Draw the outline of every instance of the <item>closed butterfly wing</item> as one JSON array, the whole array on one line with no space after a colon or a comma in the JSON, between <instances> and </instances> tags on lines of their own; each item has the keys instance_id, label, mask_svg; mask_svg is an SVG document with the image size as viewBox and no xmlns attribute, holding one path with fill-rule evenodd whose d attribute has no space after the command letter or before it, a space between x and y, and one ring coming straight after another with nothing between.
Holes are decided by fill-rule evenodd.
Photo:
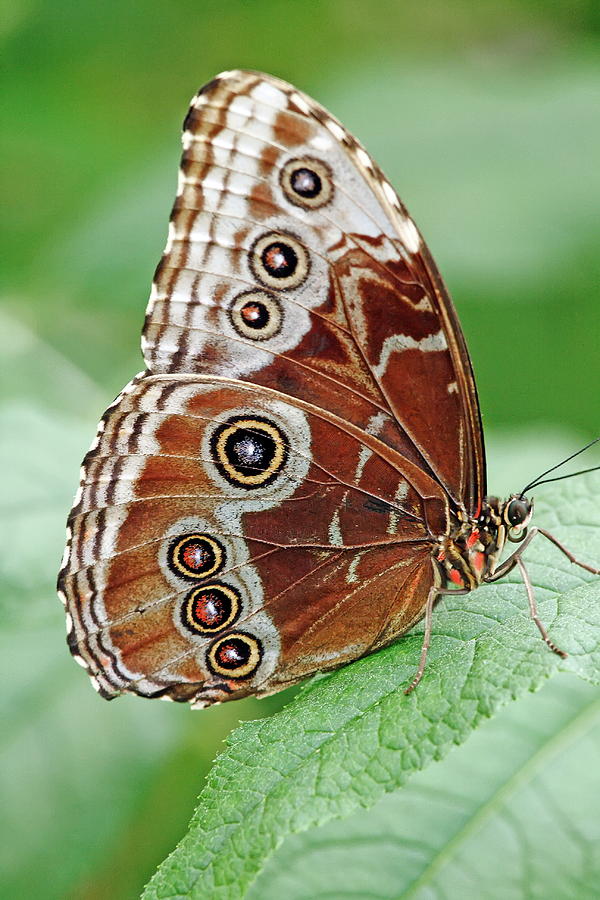
<instances>
[{"instance_id":1,"label":"closed butterfly wing","mask_svg":"<svg viewBox=\"0 0 600 900\"><path fill-rule=\"evenodd\" d=\"M446 501L436 481L373 436L319 408L259 386L212 376L144 376L133 381L102 419L96 441L85 460L79 494L69 520L70 538L58 588L67 607L70 648L107 699L128 691L151 697L162 696L200 706L253 693L271 693L318 670L333 668L390 642L421 618L424 600L436 576L430 554L431 521L441 527Z\"/></svg>"},{"instance_id":2,"label":"closed butterfly wing","mask_svg":"<svg viewBox=\"0 0 600 900\"><path fill-rule=\"evenodd\" d=\"M284 82L255 72L226 72L199 91L184 124L184 151L167 247L155 276L143 339L144 358L152 372L190 372L239 378L270 387L328 410L382 440L437 479L457 506L473 514L485 491L485 468L477 397L467 351L452 304L420 234L387 180L358 142L319 105Z\"/></svg>"},{"instance_id":3,"label":"closed butterfly wing","mask_svg":"<svg viewBox=\"0 0 600 900\"><path fill-rule=\"evenodd\" d=\"M362 147L322 108L284 82L254 73L232 72L215 79L195 97L184 127L184 153L167 246L155 277L143 335L147 371L135 379L108 410L83 467L80 490L68 522L69 539L58 587L68 612L69 646L106 698L126 691L205 705L251 693L267 694L317 671L334 668L390 642L417 622L441 584L433 554L437 536L447 534L458 513L474 511L483 494L484 466L478 407L469 361L452 305L418 232L387 181Z\"/></svg>"}]
</instances>

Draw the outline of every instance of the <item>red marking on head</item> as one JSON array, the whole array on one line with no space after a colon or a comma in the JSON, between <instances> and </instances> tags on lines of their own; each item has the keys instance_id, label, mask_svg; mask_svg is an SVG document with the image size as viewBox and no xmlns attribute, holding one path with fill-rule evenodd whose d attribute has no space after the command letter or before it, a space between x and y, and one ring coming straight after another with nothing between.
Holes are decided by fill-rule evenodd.
<instances>
[{"instance_id":1,"label":"red marking on head","mask_svg":"<svg viewBox=\"0 0 600 900\"><path fill-rule=\"evenodd\" d=\"M438 553L437 559L438 561L443 562L445 559L446 555L444 550L440 550L439 555Z\"/></svg>"}]
</instances>

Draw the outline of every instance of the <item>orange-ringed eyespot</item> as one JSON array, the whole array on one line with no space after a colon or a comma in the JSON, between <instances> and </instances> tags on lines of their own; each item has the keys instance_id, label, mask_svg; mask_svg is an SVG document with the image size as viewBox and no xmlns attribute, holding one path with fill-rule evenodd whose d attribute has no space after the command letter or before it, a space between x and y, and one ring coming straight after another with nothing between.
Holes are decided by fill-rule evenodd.
<instances>
[{"instance_id":1,"label":"orange-ringed eyespot","mask_svg":"<svg viewBox=\"0 0 600 900\"><path fill-rule=\"evenodd\" d=\"M212 673L230 679L236 679L247 678L254 674L260 664L263 654L263 649L259 640L246 632L238 631L224 636L214 641L209 648L207 655L207 664Z\"/></svg>"},{"instance_id":2,"label":"orange-ringed eyespot","mask_svg":"<svg viewBox=\"0 0 600 900\"><path fill-rule=\"evenodd\" d=\"M328 165L321 161L311 157L290 159L281 170L280 183L285 196L291 203L306 209L318 209L331 201L333 194L333 182L331 170Z\"/></svg>"},{"instance_id":3,"label":"orange-ringed eyespot","mask_svg":"<svg viewBox=\"0 0 600 900\"><path fill-rule=\"evenodd\" d=\"M226 560L226 554L224 546L216 539L207 534L193 533L175 538L170 544L167 554L167 561L172 571L179 576L189 580L196 581L213 575L223 568Z\"/></svg>"},{"instance_id":4,"label":"orange-ringed eyespot","mask_svg":"<svg viewBox=\"0 0 600 900\"><path fill-rule=\"evenodd\" d=\"M306 248L293 236L284 232L268 232L257 239L250 250L249 262L252 273L256 279L266 286L273 289L282 290L292 289L301 285L307 277L309 270L309 258Z\"/></svg>"},{"instance_id":5,"label":"orange-ringed eyespot","mask_svg":"<svg viewBox=\"0 0 600 900\"><path fill-rule=\"evenodd\" d=\"M231 626L238 618L241 608L241 600L239 592L230 586L219 582L213 582L192 589L185 598L181 611L183 624L190 630L196 633L210 634Z\"/></svg>"},{"instance_id":6,"label":"orange-ringed eyespot","mask_svg":"<svg viewBox=\"0 0 600 900\"><path fill-rule=\"evenodd\" d=\"M237 416L218 426L211 438L211 452L217 469L231 484L249 489L259 488L272 482L287 462L287 437L277 426L266 418L250 416Z\"/></svg>"},{"instance_id":7,"label":"orange-ringed eyespot","mask_svg":"<svg viewBox=\"0 0 600 900\"><path fill-rule=\"evenodd\" d=\"M259 341L268 339L280 332L283 318L282 310L279 302L274 295L264 291L247 291L235 297L229 312L231 322L237 333L246 338Z\"/></svg>"}]
</instances>

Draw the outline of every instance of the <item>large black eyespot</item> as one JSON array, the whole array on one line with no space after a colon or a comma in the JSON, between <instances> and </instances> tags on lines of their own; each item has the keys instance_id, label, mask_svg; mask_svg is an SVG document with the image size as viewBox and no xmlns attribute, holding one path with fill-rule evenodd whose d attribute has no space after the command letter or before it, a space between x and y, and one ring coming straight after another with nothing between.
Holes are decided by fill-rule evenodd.
<instances>
[{"instance_id":1,"label":"large black eyespot","mask_svg":"<svg viewBox=\"0 0 600 900\"><path fill-rule=\"evenodd\" d=\"M231 323L240 336L254 340L266 340L278 334L281 329L283 317L280 303L274 295L263 291L248 291L236 296L229 312Z\"/></svg>"},{"instance_id":2,"label":"large black eyespot","mask_svg":"<svg viewBox=\"0 0 600 900\"><path fill-rule=\"evenodd\" d=\"M304 282L309 272L309 258L305 247L295 238L287 233L279 232L270 232L258 238L251 249L249 259L250 267L255 278L266 286L274 289L283 290L295 288Z\"/></svg>"},{"instance_id":3,"label":"large black eyespot","mask_svg":"<svg viewBox=\"0 0 600 900\"><path fill-rule=\"evenodd\" d=\"M192 589L185 598L181 611L183 624L195 633L210 634L224 629L232 625L238 617L241 609L241 600L239 592L228 585L218 582L214 582Z\"/></svg>"},{"instance_id":4,"label":"large black eyespot","mask_svg":"<svg viewBox=\"0 0 600 900\"><path fill-rule=\"evenodd\" d=\"M178 537L172 541L167 552L167 561L171 569L179 576L194 581L208 577L219 571L224 566L226 559L225 548L219 541L207 534L198 534L194 533Z\"/></svg>"},{"instance_id":5,"label":"large black eyespot","mask_svg":"<svg viewBox=\"0 0 600 900\"><path fill-rule=\"evenodd\" d=\"M221 474L232 484L249 489L261 487L272 482L287 462L287 437L275 424L266 419L250 416L237 416L220 425L211 437L211 450L214 462Z\"/></svg>"},{"instance_id":6,"label":"large black eyespot","mask_svg":"<svg viewBox=\"0 0 600 900\"><path fill-rule=\"evenodd\" d=\"M291 171L290 184L294 193L306 199L313 199L321 194L322 190L322 180L316 172L308 168L302 166Z\"/></svg>"},{"instance_id":7,"label":"large black eyespot","mask_svg":"<svg viewBox=\"0 0 600 900\"><path fill-rule=\"evenodd\" d=\"M207 663L210 670L215 674L231 679L247 678L254 674L260 664L263 654L263 649L259 640L246 632L238 631L222 637L213 642L207 653Z\"/></svg>"},{"instance_id":8,"label":"large black eyespot","mask_svg":"<svg viewBox=\"0 0 600 900\"><path fill-rule=\"evenodd\" d=\"M295 249L288 243L281 241L275 241L270 243L262 250L261 257L261 261L264 268L272 278L286 278L294 275L298 262L298 258Z\"/></svg>"},{"instance_id":9,"label":"large black eyespot","mask_svg":"<svg viewBox=\"0 0 600 900\"><path fill-rule=\"evenodd\" d=\"M530 504L523 500L517 499L512 499L508 505L505 514L507 523L512 527L518 526L524 523L529 517L531 509Z\"/></svg>"},{"instance_id":10,"label":"large black eyespot","mask_svg":"<svg viewBox=\"0 0 600 900\"><path fill-rule=\"evenodd\" d=\"M318 209L331 201L333 194L333 182L331 170L324 162L311 157L305 157L289 160L281 170L280 183L286 198L295 205L308 209Z\"/></svg>"}]
</instances>

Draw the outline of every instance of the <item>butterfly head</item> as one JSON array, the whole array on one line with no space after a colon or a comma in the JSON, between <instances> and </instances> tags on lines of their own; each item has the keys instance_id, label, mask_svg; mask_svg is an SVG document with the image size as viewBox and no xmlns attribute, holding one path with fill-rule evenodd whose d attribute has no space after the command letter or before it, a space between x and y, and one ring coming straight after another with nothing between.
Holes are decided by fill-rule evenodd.
<instances>
[{"instance_id":1,"label":"butterfly head","mask_svg":"<svg viewBox=\"0 0 600 900\"><path fill-rule=\"evenodd\" d=\"M596 438L574 453L545 471L539 476L525 486L520 493L512 495L498 507L498 512L506 529L506 537L512 542L521 542L527 534L527 529L533 513L533 499L529 499L525 496L526 492L541 485L570 478L582 474L598 470L598 466L565 475L545 479L545 476L554 472L568 462L599 442L600 438Z\"/></svg>"},{"instance_id":2,"label":"butterfly head","mask_svg":"<svg viewBox=\"0 0 600 900\"><path fill-rule=\"evenodd\" d=\"M517 495L515 494L508 498L503 504L501 508L501 517L506 528L508 540L512 542L519 542L523 540L527 533L527 529L533 514L533 499L529 499L521 494Z\"/></svg>"}]
</instances>

